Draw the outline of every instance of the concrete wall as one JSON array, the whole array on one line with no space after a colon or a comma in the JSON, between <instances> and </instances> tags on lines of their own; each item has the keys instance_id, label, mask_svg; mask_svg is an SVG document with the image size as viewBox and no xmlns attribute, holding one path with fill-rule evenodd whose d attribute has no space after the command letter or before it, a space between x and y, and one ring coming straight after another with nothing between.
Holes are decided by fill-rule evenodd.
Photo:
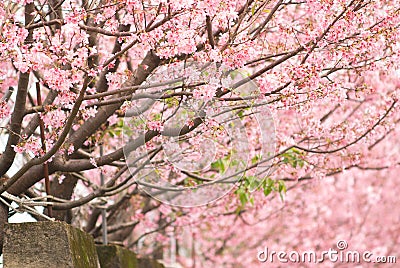
<instances>
[{"instance_id":1,"label":"concrete wall","mask_svg":"<svg viewBox=\"0 0 400 268\"><path fill-rule=\"evenodd\" d=\"M134 268L165 268L165 266L155 260L147 259L137 259L134 253L122 247L114 245L95 245L93 238L88 234L63 222L46 222L7 224L5 228L5 236L3 248L3 258L4 268L50 268L54 267L59 268Z\"/></svg>"}]
</instances>

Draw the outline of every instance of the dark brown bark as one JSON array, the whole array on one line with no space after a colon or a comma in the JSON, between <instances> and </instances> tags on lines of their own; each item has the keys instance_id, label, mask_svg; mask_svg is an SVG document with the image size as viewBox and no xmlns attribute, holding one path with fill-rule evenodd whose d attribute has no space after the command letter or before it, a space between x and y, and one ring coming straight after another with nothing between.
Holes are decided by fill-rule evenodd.
<instances>
[{"instance_id":1,"label":"dark brown bark","mask_svg":"<svg viewBox=\"0 0 400 268\"><path fill-rule=\"evenodd\" d=\"M52 195L56 197L61 198L66 200L70 200L72 196L72 194L78 181L78 178L72 174L66 173L68 174L64 174L65 178L61 183L58 178L54 178L51 182L50 184L51 188L50 190ZM57 210L53 209L53 217L57 220L64 221L68 223L71 223L72 218L71 217L71 210Z\"/></svg>"},{"instance_id":2,"label":"dark brown bark","mask_svg":"<svg viewBox=\"0 0 400 268\"><path fill-rule=\"evenodd\" d=\"M4 226L8 221L8 207L2 203L0 203L0 254L2 254L3 250L4 232Z\"/></svg>"},{"instance_id":3,"label":"dark brown bark","mask_svg":"<svg viewBox=\"0 0 400 268\"><path fill-rule=\"evenodd\" d=\"M15 156L16 152L15 152L13 147L17 145L19 141L20 137L22 120L23 120L25 113L25 108L27 95L27 91L29 80L30 72L22 73L19 74L17 94L15 103L14 110L11 116L11 122L9 126L9 135L4 153L0 157L0 177L4 175L8 170L11 166L14 161ZM25 24L28 25L33 22L34 16L31 14L34 12L35 8L33 3L26 5L25 10ZM32 29L26 38L25 43L28 44L32 42Z\"/></svg>"},{"instance_id":4,"label":"dark brown bark","mask_svg":"<svg viewBox=\"0 0 400 268\"><path fill-rule=\"evenodd\" d=\"M115 61L114 66L111 68L107 68L100 74L100 78L96 85L97 92L103 92L107 91L107 85L106 74L111 72L111 73L116 71L120 63L120 59L118 57ZM119 42L117 38L114 44L113 51L112 49L112 54L114 55L121 51L121 50L123 43ZM122 25L118 28L120 32L128 31L130 27L130 25Z\"/></svg>"},{"instance_id":5,"label":"dark brown bark","mask_svg":"<svg viewBox=\"0 0 400 268\"><path fill-rule=\"evenodd\" d=\"M74 146L76 149L81 147L85 140L93 134L104 122L120 108L124 101L111 105L101 107L98 111L95 117L93 117L86 121L76 132L72 134L69 140ZM138 68L134 77L124 84L123 87L127 87L131 86L138 85L145 81L149 74L160 64L160 59L153 51L149 51ZM149 66L146 68L143 66Z\"/></svg>"},{"instance_id":6,"label":"dark brown bark","mask_svg":"<svg viewBox=\"0 0 400 268\"><path fill-rule=\"evenodd\" d=\"M101 107L95 117L88 120L75 132L71 136L68 141L73 144L75 149L81 148L85 140L89 137L121 106L123 102L112 105ZM17 180L8 190L11 193L18 195L26 191L43 178L43 172L42 167L34 166ZM153 52L149 52L146 56L141 65L137 70L135 75L132 80L128 81L125 85L126 86L138 85L142 83L153 70L157 67L160 62L159 57ZM49 173L51 174L60 169L65 164L62 160L62 156L57 154L53 161L49 165ZM149 66L146 70L143 65ZM77 170L69 170L73 172ZM87 160L81 160L85 162Z\"/></svg>"},{"instance_id":7,"label":"dark brown bark","mask_svg":"<svg viewBox=\"0 0 400 268\"><path fill-rule=\"evenodd\" d=\"M22 136L24 136L28 137L32 135L39 125L39 115L37 114L36 113L32 119L31 119L29 123L22 131ZM49 105L54 101L58 94L56 91L51 90L47 95L45 101L44 99L43 105Z\"/></svg>"}]
</instances>

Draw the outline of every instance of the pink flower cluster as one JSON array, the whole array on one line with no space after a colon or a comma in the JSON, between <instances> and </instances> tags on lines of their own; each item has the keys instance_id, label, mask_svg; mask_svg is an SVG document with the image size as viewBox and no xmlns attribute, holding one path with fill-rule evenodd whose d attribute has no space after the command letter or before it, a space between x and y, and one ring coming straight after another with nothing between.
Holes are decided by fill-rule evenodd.
<instances>
[{"instance_id":1,"label":"pink flower cluster","mask_svg":"<svg viewBox=\"0 0 400 268\"><path fill-rule=\"evenodd\" d=\"M164 130L164 126L162 122L160 121L149 121L148 123L147 121L147 126L149 130L157 131L162 132Z\"/></svg>"},{"instance_id":2,"label":"pink flower cluster","mask_svg":"<svg viewBox=\"0 0 400 268\"><path fill-rule=\"evenodd\" d=\"M10 115L10 111L8 106L6 102L4 101L0 101L0 120L5 118L9 116Z\"/></svg>"},{"instance_id":3,"label":"pink flower cluster","mask_svg":"<svg viewBox=\"0 0 400 268\"><path fill-rule=\"evenodd\" d=\"M215 95L216 90L215 86L207 84L208 85L204 85L200 86L193 90L193 98L208 101L212 100L212 99Z\"/></svg>"}]
</instances>

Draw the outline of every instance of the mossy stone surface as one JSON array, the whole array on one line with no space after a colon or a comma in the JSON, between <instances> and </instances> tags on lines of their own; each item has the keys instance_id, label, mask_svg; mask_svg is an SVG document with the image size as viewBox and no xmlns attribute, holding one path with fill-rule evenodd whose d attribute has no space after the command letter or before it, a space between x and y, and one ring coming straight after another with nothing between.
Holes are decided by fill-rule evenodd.
<instances>
[{"instance_id":1,"label":"mossy stone surface","mask_svg":"<svg viewBox=\"0 0 400 268\"><path fill-rule=\"evenodd\" d=\"M139 268L165 268L165 266L157 261L157 260L146 258L141 258L137 260L139 261L138 262Z\"/></svg>"},{"instance_id":2,"label":"mossy stone surface","mask_svg":"<svg viewBox=\"0 0 400 268\"><path fill-rule=\"evenodd\" d=\"M139 268L138 264L136 254L129 250L125 248L115 245L98 245L96 246L101 268Z\"/></svg>"},{"instance_id":3,"label":"mossy stone surface","mask_svg":"<svg viewBox=\"0 0 400 268\"><path fill-rule=\"evenodd\" d=\"M94 242L92 237L88 234L63 222L50 222L19 223L7 224L5 227L5 237L3 255L4 268L48 268L52 267L61 268L96 268L100 267Z\"/></svg>"}]
</instances>

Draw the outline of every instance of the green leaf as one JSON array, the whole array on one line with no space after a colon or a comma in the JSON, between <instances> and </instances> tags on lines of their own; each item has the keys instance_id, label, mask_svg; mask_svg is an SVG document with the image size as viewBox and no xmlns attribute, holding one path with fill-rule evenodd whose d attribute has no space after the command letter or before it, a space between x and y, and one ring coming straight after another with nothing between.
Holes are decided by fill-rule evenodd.
<instances>
[{"instance_id":1,"label":"green leaf","mask_svg":"<svg viewBox=\"0 0 400 268\"><path fill-rule=\"evenodd\" d=\"M279 187L278 188L279 192L283 192L286 193L287 189L285 184L283 180L279 180L278 183Z\"/></svg>"},{"instance_id":2,"label":"green leaf","mask_svg":"<svg viewBox=\"0 0 400 268\"><path fill-rule=\"evenodd\" d=\"M282 154L283 158L283 162L290 165L294 168L301 167L303 167L305 163L302 157L304 154L305 153L295 148L293 148Z\"/></svg>"},{"instance_id":3,"label":"green leaf","mask_svg":"<svg viewBox=\"0 0 400 268\"><path fill-rule=\"evenodd\" d=\"M278 190L281 200L284 201L284 194L286 194L287 189L285 184L284 181L280 180L278 182Z\"/></svg>"},{"instance_id":4,"label":"green leaf","mask_svg":"<svg viewBox=\"0 0 400 268\"><path fill-rule=\"evenodd\" d=\"M254 204L254 198L252 195L249 200L249 201L253 206Z\"/></svg>"},{"instance_id":5,"label":"green leaf","mask_svg":"<svg viewBox=\"0 0 400 268\"><path fill-rule=\"evenodd\" d=\"M262 155L260 154L258 154L254 156L251 160L252 164L254 164L258 162L262 159Z\"/></svg>"},{"instance_id":6,"label":"green leaf","mask_svg":"<svg viewBox=\"0 0 400 268\"><path fill-rule=\"evenodd\" d=\"M240 110L237 112L237 116L238 115L240 119L243 119L244 115L244 110L242 110L244 109Z\"/></svg>"},{"instance_id":7,"label":"green leaf","mask_svg":"<svg viewBox=\"0 0 400 268\"><path fill-rule=\"evenodd\" d=\"M248 201L248 194L242 189L238 189L240 190L239 193L239 199L243 207Z\"/></svg>"},{"instance_id":8,"label":"green leaf","mask_svg":"<svg viewBox=\"0 0 400 268\"><path fill-rule=\"evenodd\" d=\"M284 194L283 196L282 192L279 192L280 197L283 202L284 200Z\"/></svg>"},{"instance_id":9,"label":"green leaf","mask_svg":"<svg viewBox=\"0 0 400 268\"><path fill-rule=\"evenodd\" d=\"M225 165L224 160L220 158L221 159L219 159L211 164L211 167L219 170L219 172L223 173L225 170Z\"/></svg>"},{"instance_id":10,"label":"green leaf","mask_svg":"<svg viewBox=\"0 0 400 268\"><path fill-rule=\"evenodd\" d=\"M264 195L267 196L272 192L272 188L268 187L267 187L265 188L264 189Z\"/></svg>"},{"instance_id":11,"label":"green leaf","mask_svg":"<svg viewBox=\"0 0 400 268\"><path fill-rule=\"evenodd\" d=\"M253 176L249 176L248 178L247 176L248 182L248 188L250 191L254 191L259 185L259 179L258 181L257 177Z\"/></svg>"},{"instance_id":12,"label":"green leaf","mask_svg":"<svg viewBox=\"0 0 400 268\"><path fill-rule=\"evenodd\" d=\"M256 5L253 5L253 6L251 10L252 15L256 14L255 13L256 7Z\"/></svg>"}]
</instances>

